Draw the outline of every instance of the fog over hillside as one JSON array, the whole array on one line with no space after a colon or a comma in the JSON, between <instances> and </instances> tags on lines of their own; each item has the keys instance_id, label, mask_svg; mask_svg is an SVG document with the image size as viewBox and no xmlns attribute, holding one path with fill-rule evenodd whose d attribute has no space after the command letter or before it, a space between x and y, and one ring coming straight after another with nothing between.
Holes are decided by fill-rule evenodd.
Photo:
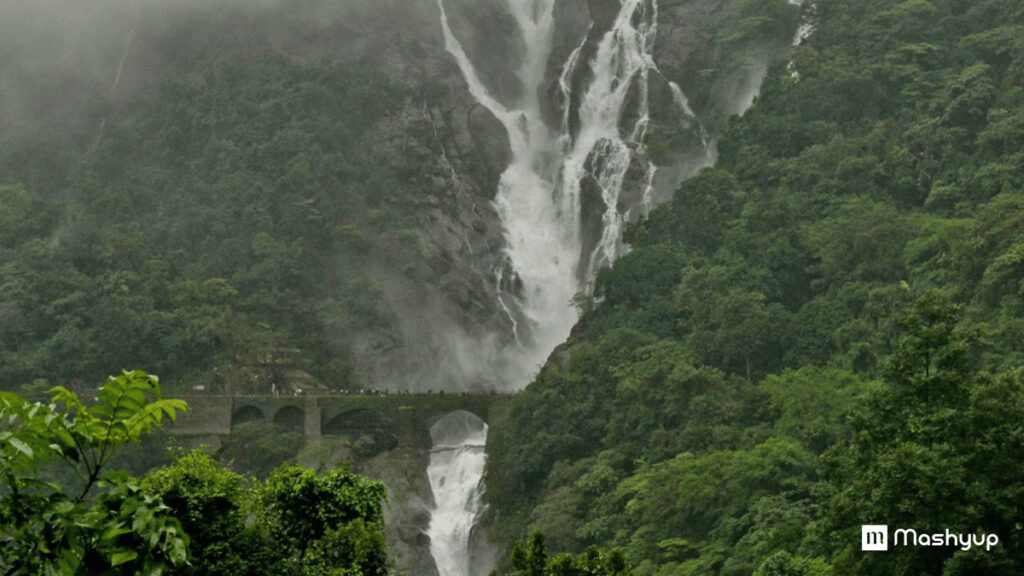
<instances>
[{"instance_id":1,"label":"fog over hillside","mask_svg":"<svg viewBox=\"0 0 1024 576\"><path fill-rule=\"evenodd\" d=\"M643 74L601 79L590 61L620 48L600 45L605 34L618 34L615 2L568 0L538 3L520 16L504 2L362 1L160 2L5 2L0 73L0 137L13 153L0 159L9 168L5 182L23 184L64 212L83 200L83 175L66 171L71 165L94 175L87 180L110 190L125 184L100 168L126 133L146 144L118 160L138 175L170 158L161 143L169 124L141 126L170 104L168 89L194 91L196 102L176 113L190 135L183 152L192 165L216 139L244 137L217 123L245 111L202 112L196 106L240 105L247 96L237 91L214 104L197 90L229 82L230 74L256 74L268 57L297 69L371 70L390 83L388 104L366 132L359 153L376 157L382 190L354 197L336 167L320 164L334 183L321 182L325 202L338 203L337 222L364 237L372 225L376 255L358 263L335 249L321 252L317 267L329 267L337 301L354 288L365 302L357 320L322 305L301 311L283 302L289 321L252 308L252 320L271 326L264 344L253 344L233 328L220 328L215 342L186 367L195 383L210 378L212 368L256 377L243 361L262 346L297 348L300 360L287 367L331 387L369 386L385 389L514 389L523 386L572 326L575 314L569 300L586 292L595 272L624 250L620 227L666 196L681 178L712 160L715 135L727 113L745 99L771 53L785 53L789 43L753 35L729 54L701 44L744 14L735 4L708 0L662 9L642 3L620 9L646 15L647 23L620 32L646 34L634 55ZM515 161L532 173L530 208L512 215L527 200L502 197L502 174ZM474 81L505 110L525 110L533 123L530 148L515 159L518 123L474 94ZM560 235L563 255L525 256L515 246L537 235ZM624 134L610 164L590 149L605 142L600 129ZM176 168L163 181L173 197L193 189ZM469 58L459 64L441 24L443 6L453 38ZM528 55L521 18L539 18ZM286 336L299 319L314 330L298 338ZM160 226L172 229L184 221L175 207ZM777 24L787 37L796 20L793 10ZM290 122L304 122L302 106L289 106ZM527 270L550 259L554 267L539 276ZM207 278L222 276L233 284L229 269L207 269ZM214 197L203 193L189 201L194 211ZM126 362L146 359L129 347L121 349ZM72 164L51 158L56 151L80 157ZM719 70L695 83L697 70L713 66ZM567 161L582 179L558 175ZM282 232L281 216L268 213L268 224ZM586 123L613 115L597 132ZM532 228L545 212L548 231ZM208 172L194 176L212 184L217 177ZM327 296L333 287L320 283L315 292ZM606 104L600 90L618 90ZM587 89L607 81L607 87L588 95ZM587 110L596 105L609 108L595 116ZM119 206L136 214L139 204ZM556 196L572 204L557 208Z\"/></svg>"}]
</instances>

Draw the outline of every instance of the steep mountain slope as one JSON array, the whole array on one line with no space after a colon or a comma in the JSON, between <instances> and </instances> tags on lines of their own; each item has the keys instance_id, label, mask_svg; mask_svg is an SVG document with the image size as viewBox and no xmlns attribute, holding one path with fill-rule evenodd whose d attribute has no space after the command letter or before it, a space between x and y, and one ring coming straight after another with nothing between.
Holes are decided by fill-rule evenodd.
<instances>
[{"instance_id":1,"label":"steep mountain slope","mask_svg":"<svg viewBox=\"0 0 1024 576\"><path fill-rule=\"evenodd\" d=\"M1022 234L1024 106L1024 15L1018 2L818 1L810 12L814 30L791 59L770 67L755 106L725 128L716 165L683 184L668 202L625 233L634 250L598 276L594 299L580 302L586 312L570 338L513 404L508 432L488 464L487 483L503 526L517 536L541 528L555 550L579 551L590 545L621 546L640 574L1015 574L1024 558L1017 518L1022 397ZM886 524L931 533L1000 534L1002 546L991 551L911 547L876 555L859 553L860 524Z\"/></svg>"},{"instance_id":2,"label":"steep mountain slope","mask_svg":"<svg viewBox=\"0 0 1024 576\"><path fill-rule=\"evenodd\" d=\"M113 103L94 103L95 93L68 100L94 122L55 120L63 146L47 137L43 121L34 138L17 138L4 156L5 213L32 217L39 225L20 222L5 233L4 381L13 386L42 376L57 381L93 376L113 364L153 366L179 382L210 383L214 365L241 389L268 371L250 367L267 351L298 348L300 357L286 361L283 370L307 371L336 388L359 386L438 388L444 381L465 386L464 369L451 351L431 351L431 333L460 330L483 337L507 333L507 318L497 310L490 273L500 263L501 230L490 202L508 150L503 128L469 101L457 71L444 56L432 4L307 3L258 9L236 7L214 12L183 4L175 15L148 4L117 36L130 38Z\"/></svg>"},{"instance_id":3,"label":"steep mountain slope","mask_svg":"<svg viewBox=\"0 0 1024 576\"><path fill-rule=\"evenodd\" d=\"M445 47L439 7L450 13L452 29L497 96L527 98L517 72L523 46L507 2L304 0L253 3L101 2L87 10L62 0L31 6L8 0L0 81L0 179L4 224L0 246L0 382L7 387L98 381L111 365L144 366L167 377L169 388L263 391L317 387L458 390L516 386L535 368L507 352L529 344L524 290L507 257L507 227L494 201L511 154L508 130L470 94L464 74ZM644 3L660 33L652 48L658 71L649 81L651 123L631 154L656 161L655 197L709 158L709 147L726 114L747 98L768 58L787 51L798 11L781 0ZM578 100L561 101L553 90L571 51L594 52L618 5L608 1L559 0L552 5L556 37L536 99L551 124L578 114ZM630 170L620 206L592 200L579 211L586 238L603 235L602 210L636 217L644 171ZM568 93L579 94L591 80L580 64L568 82ZM640 84L631 79L626 109L639 107ZM684 85L673 93L668 72ZM624 125L638 121L631 111L620 119Z\"/></svg>"}]
</instances>

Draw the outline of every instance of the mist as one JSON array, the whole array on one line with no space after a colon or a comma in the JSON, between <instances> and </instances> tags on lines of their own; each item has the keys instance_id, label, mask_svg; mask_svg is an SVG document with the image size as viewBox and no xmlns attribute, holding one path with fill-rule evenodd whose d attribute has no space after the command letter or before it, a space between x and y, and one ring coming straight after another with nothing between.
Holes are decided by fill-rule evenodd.
<instances>
[{"instance_id":1,"label":"mist","mask_svg":"<svg viewBox=\"0 0 1024 576\"><path fill-rule=\"evenodd\" d=\"M73 166L121 164L126 170L167 169L158 158L104 158L104 139L117 139L117 129L131 131L139 103L160 98L160 86L170 78L204 94L221 63L258 72L269 57L322 72L348 67L370 69L387 80L396 103L357 143L387 183L360 198L358 175L339 176L327 190L303 189L303 202L322 194L350 211L333 217L368 242L370 265L343 265L317 293L333 291L343 301L347 283L356 279L378 284L382 295L370 325L353 328L333 304L315 314L325 349L315 351L314 372L332 360L351 362L352 380L368 387L422 390L516 390L526 385L577 320L569 302L577 291L589 289L593 274L626 250L620 233L627 220L671 194L677 183L714 159L714 141L678 149L655 165L645 156L645 134L671 139L677 131L675 104L664 82L706 68L697 38L678 51L659 55L654 31L659 25L666 37L690 35L698 25L685 6L645 14L649 21L636 31L625 17L626 37L646 37L629 48L642 80L612 77L612 67L561 76L584 39L591 55L570 65L589 69L606 29L587 39L592 9L609 11L599 19L608 27L619 7L550 2L543 20L533 23L528 13L507 14L506 3L423 0L98 0L87 4L65 0L0 0L0 147L33 157L33 146L75 153L62 195L17 173L18 153L0 157L0 184L23 184L34 194L63 201L84 194ZM195 192L219 178L215 156L196 174L175 165L157 187L181 177L161 198L148 200L172 226L195 211L220 209L216 198ZM728 112L743 112L755 95L765 68L758 64L725 72L714 83L716 100ZM233 136L201 131L183 154L193 161L208 143ZM262 175L270 204L289 197L277 173ZM115 199L112 209L141 210L134 199L157 192L133 190ZM609 162L591 162L592 146L617 141ZM569 150L570 170L560 172L560 147L582 134L578 150ZM589 215L578 213L581 182L588 182ZM598 180L587 172L595 165L616 166ZM271 217L260 232L287 235ZM399 214L378 227L371 212ZM443 32L441 8L451 12L449 36ZM467 52L465 62L451 56L455 41ZM590 90L586 83L601 77L609 90ZM603 61L614 62L614 44L607 44ZM211 104L199 98L185 116ZM330 106L345 106L337 93L329 93ZM303 151L290 148L281 154L285 161ZM562 195L564 206L549 205L552 195ZM207 273L228 276L235 272L228 267ZM158 125L141 139L157 140ZM65 219L72 219L75 208L68 202ZM589 230L586 242L576 236L582 228ZM613 88L635 85L629 94ZM576 133L580 122L594 128ZM129 186L124 180L100 184Z\"/></svg>"},{"instance_id":2,"label":"mist","mask_svg":"<svg viewBox=\"0 0 1024 576\"><path fill-rule=\"evenodd\" d=\"M346 59L363 57L368 51L355 37L344 43L345 50L332 50L340 45L303 47L302 43L329 28L348 25L363 30L371 20L385 21L376 6L394 3L363 0L96 0L81 2L68 0L0 0L0 144L14 145L26 138L71 138L92 127L112 103L123 102L159 80L166 67L202 55L214 47L242 57L253 52L280 53L297 57ZM120 69L122 77L114 86Z\"/></svg>"}]
</instances>

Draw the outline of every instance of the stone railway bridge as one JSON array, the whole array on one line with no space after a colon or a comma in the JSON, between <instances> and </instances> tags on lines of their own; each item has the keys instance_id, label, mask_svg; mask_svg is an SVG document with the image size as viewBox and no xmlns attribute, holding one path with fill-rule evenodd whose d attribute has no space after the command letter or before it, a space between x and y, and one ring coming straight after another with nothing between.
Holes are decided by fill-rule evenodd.
<instances>
[{"instance_id":1,"label":"stone railway bridge","mask_svg":"<svg viewBox=\"0 0 1024 576\"><path fill-rule=\"evenodd\" d=\"M188 437L214 437L230 435L237 426L250 422L271 423L302 432L308 441L316 441L325 436L346 436L354 440L367 435L391 444L393 448L430 449L430 428L438 419L452 412L462 410L472 413L488 424L492 430L501 426L506 418L511 395L501 394L432 394L373 396L351 395L310 396L238 396L198 395L180 397L189 404L189 410L170 429L171 435Z\"/></svg>"}]
</instances>

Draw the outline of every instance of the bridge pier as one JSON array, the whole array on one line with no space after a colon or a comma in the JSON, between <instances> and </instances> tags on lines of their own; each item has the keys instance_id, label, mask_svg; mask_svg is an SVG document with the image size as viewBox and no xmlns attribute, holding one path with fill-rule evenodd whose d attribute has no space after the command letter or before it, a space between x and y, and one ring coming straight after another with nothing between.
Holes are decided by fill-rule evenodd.
<instances>
[{"instance_id":1,"label":"bridge pier","mask_svg":"<svg viewBox=\"0 0 1024 576\"><path fill-rule=\"evenodd\" d=\"M409 406L400 406L398 409L398 448L414 448L418 447L416 432L416 410Z\"/></svg>"},{"instance_id":2,"label":"bridge pier","mask_svg":"<svg viewBox=\"0 0 1024 576\"><path fill-rule=\"evenodd\" d=\"M307 397L304 403L304 433L307 441L312 442L320 440L322 431L321 424L321 412L317 398L313 397Z\"/></svg>"}]
</instances>

